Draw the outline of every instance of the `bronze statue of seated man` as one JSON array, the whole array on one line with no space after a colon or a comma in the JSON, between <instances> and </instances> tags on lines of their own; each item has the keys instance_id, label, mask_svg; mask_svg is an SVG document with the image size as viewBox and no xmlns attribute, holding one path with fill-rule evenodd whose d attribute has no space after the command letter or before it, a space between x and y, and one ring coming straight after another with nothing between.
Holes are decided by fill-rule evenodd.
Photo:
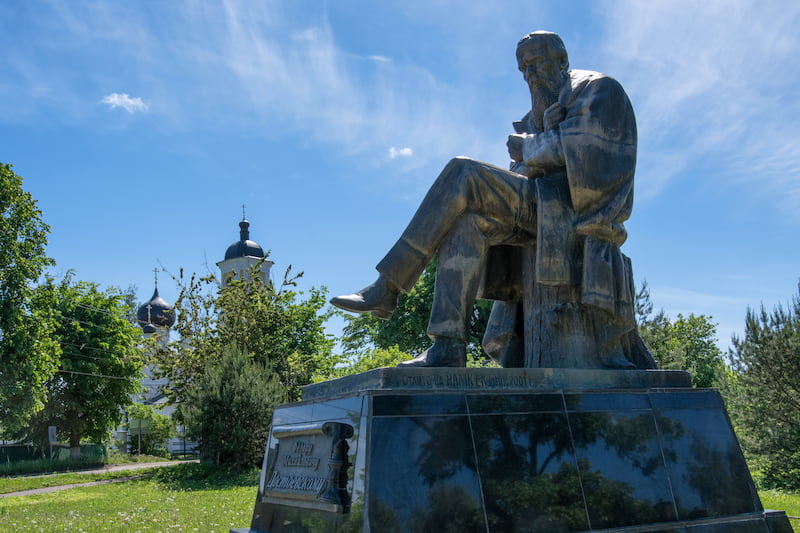
<instances>
[{"instance_id":1,"label":"bronze statue of seated man","mask_svg":"<svg viewBox=\"0 0 800 533\"><path fill-rule=\"evenodd\" d=\"M617 81L596 71L570 70L566 49L558 34L536 31L520 39L516 50L517 62L531 93L531 110L515 125L507 143L511 162L509 170L460 156L450 161L436 179L402 235L377 266L379 278L357 293L334 297L331 304L354 313L370 312L381 320L391 318L400 291L409 291L434 255L439 253L434 298L427 332L434 342L430 349L399 366L465 366L469 318L476 298L496 300L483 347L505 367L655 368L655 363L637 333L633 312L633 285L629 259L619 250L627 235L623 224L631 214L637 142L635 118L629 99Z\"/></svg>"}]
</instances>

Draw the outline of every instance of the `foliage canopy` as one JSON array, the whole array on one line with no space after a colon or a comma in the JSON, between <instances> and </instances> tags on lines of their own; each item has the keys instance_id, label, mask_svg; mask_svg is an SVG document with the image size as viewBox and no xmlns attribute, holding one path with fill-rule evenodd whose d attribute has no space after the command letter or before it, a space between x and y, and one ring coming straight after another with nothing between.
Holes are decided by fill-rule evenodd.
<instances>
[{"instance_id":1,"label":"foliage canopy","mask_svg":"<svg viewBox=\"0 0 800 533\"><path fill-rule=\"evenodd\" d=\"M30 427L18 432L18 436L28 437L41 444L47 444L47 426L56 426L60 437L69 442L70 447L78 453L80 442L84 437L100 443L107 440L109 428L118 426L122 418L122 409L130 404L132 395L139 390L143 360L137 345L141 333L127 318L126 296L116 289L100 290L95 283L73 280L70 272L59 283L49 277L35 290L41 302L51 310L55 326L51 337L60 345L59 371L46 381L47 398L44 408L32 417Z\"/></svg>"},{"instance_id":2,"label":"foliage canopy","mask_svg":"<svg viewBox=\"0 0 800 533\"><path fill-rule=\"evenodd\" d=\"M636 310L640 335L658 363L660 369L685 370L691 374L693 387L716 387L721 374L726 370L721 350L716 345L716 325L710 316L690 314L686 316L679 313L676 320L671 320L662 309L653 315L653 307L646 282L644 282L637 295Z\"/></svg>"},{"instance_id":3,"label":"foliage canopy","mask_svg":"<svg viewBox=\"0 0 800 533\"><path fill-rule=\"evenodd\" d=\"M363 354L373 349L388 350L396 346L400 351L416 356L431 346L432 342L426 333L433 300L437 262L435 258L426 268L410 292L400 294L395 312L389 321L379 320L368 313L357 315L346 315L347 323L343 331L342 346L349 355ZM470 337L468 345L468 355L471 360L482 360L486 358L481 344L493 302L484 300L477 300L473 308L470 323Z\"/></svg>"},{"instance_id":4,"label":"foliage canopy","mask_svg":"<svg viewBox=\"0 0 800 533\"><path fill-rule=\"evenodd\" d=\"M30 193L23 190L23 179L13 172L11 165L0 163L0 426L7 432L23 427L31 414L41 409L46 393L45 383L55 373L59 347L51 338L53 323L46 308L37 303L32 284L39 278L44 268L54 263L45 253L49 228Z\"/></svg>"},{"instance_id":5,"label":"foliage canopy","mask_svg":"<svg viewBox=\"0 0 800 533\"><path fill-rule=\"evenodd\" d=\"M763 477L763 482L766 487L800 490L800 287L787 306L778 305L769 313L763 306L757 311L749 308L746 315L744 337L733 337L733 349L728 352L734 373L726 387L726 397L744 449Z\"/></svg>"},{"instance_id":6,"label":"foliage canopy","mask_svg":"<svg viewBox=\"0 0 800 533\"><path fill-rule=\"evenodd\" d=\"M167 446L171 438L175 435L176 427L175 421L169 416L162 414L149 405L134 403L127 408L127 426L130 453L169 457Z\"/></svg>"},{"instance_id":7,"label":"foliage canopy","mask_svg":"<svg viewBox=\"0 0 800 533\"><path fill-rule=\"evenodd\" d=\"M292 277L291 267L287 268L282 284L277 290L272 282L265 283L258 275L257 265L245 279L233 278L225 287L218 287L216 278L212 275L203 277L194 274L187 278L181 273L176 278L180 291L174 308L178 312L175 330L181 337L156 353L159 369L169 379L171 388L166 391L172 401L183 404L189 387L204 374L206 366L219 362L226 348L233 348L276 374L279 383L287 390L287 401L299 400L301 387L313 382L316 375L328 375L338 360L332 355L333 339L326 334L324 326L332 311L323 309L326 304L326 290L311 287L307 295L292 290L301 274Z\"/></svg>"}]
</instances>

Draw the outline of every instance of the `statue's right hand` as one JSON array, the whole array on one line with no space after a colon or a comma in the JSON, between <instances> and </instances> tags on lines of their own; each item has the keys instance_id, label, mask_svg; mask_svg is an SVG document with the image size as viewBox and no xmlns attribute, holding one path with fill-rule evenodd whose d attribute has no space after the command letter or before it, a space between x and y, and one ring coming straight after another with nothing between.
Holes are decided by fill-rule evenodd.
<instances>
[{"instance_id":1,"label":"statue's right hand","mask_svg":"<svg viewBox=\"0 0 800 533\"><path fill-rule=\"evenodd\" d=\"M559 128L559 124L566 118L566 108L560 104L556 102L546 109L543 114L543 126L545 131L553 130Z\"/></svg>"},{"instance_id":2,"label":"statue's right hand","mask_svg":"<svg viewBox=\"0 0 800 533\"><path fill-rule=\"evenodd\" d=\"M523 141L526 135L518 134L511 134L508 138L507 145L509 154L512 160L518 162L523 161L523 151L522 153Z\"/></svg>"}]
</instances>

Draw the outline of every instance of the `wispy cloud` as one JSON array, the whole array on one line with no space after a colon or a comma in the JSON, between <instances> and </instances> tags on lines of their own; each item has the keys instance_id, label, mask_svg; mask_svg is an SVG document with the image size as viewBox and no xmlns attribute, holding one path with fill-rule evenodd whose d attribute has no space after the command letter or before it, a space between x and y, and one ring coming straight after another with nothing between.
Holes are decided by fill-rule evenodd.
<instances>
[{"instance_id":1,"label":"wispy cloud","mask_svg":"<svg viewBox=\"0 0 800 533\"><path fill-rule=\"evenodd\" d=\"M261 131L264 136L294 137L323 146L361 166L386 165L386 146L414 147L413 157L396 157L393 170L427 183L452 155L464 154L503 164L505 124L500 124L500 136L480 125L481 88L442 72L438 63L426 64L402 45L375 45L375 49L356 49L342 32L351 30L349 25L333 26L324 9L310 9L311 1L292 3L270 0L255 3L237 0L212 3L185 0L160 5L158 15L170 24L152 24L152 11L112 2L89 6L54 2L39 20L37 48L64 50L64 61L92 57L92 64L75 63L62 70L46 69L31 59L31 51L22 47L7 56L19 58L17 70L27 86L47 85L53 88L53 106L82 120L89 118L96 101L86 101L84 94L101 94L108 109L123 109L133 114L149 111L168 128L214 128ZM147 93L146 101L135 93L110 92L125 83ZM464 52L457 42L436 38L454 52ZM0 109L24 107L0 100ZM508 122L525 111L520 110L507 117ZM456 71L474 73L478 68L463 68ZM0 95L6 95L1 81ZM425 172L409 172L424 167Z\"/></svg>"},{"instance_id":2,"label":"wispy cloud","mask_svg":"<svg viewBox=\"0 0 800 533\"><path fill-rule=\"evenodd\" d=\"M224 117L229 123L238 117L262 122L265 131L304 132L314 141L334 146L342 155L354 157L383 151L385 146L396 146L390 158L404 158L406 170L426 165L440 167L453 155L465 153L480 156L485 134L463 110L471 96L461 88L448 85L430 71L412 63L397 61L384 55L354 54L341 46L333 29L324 18L303 20L307 27L298 27L297 19L289 16L283 3L266 2L256 7L250 2L226 2L224 14L207 10L197 13L186 10L189 21L200 28L213 23L213 41L187 43L182 55L204 71L226 72L222 80L210 80L204 75L206 92L225 91L227 99L233 91L242 96L235 101L238 108ZM381 164L381 158L356 158L364 164ZM422 147L413 151L413 159L401 146ZM429 172L422 176L429 183Z\"/></svg>"},{"instance_id":3,"label":"wispy cloud","mask_svg":"<svg viewBox=\"0 0 800 533\"><path fill-rule=\"evenodd\" d=\"M658 303L659 308L663 308L671 319L676 319L678 314L686 316L690 314L709 316L716 325L717 345L721 350L726 351L730 343L731 336L741 329L746 308L753 303L746 298L738 297L731 297L667 286L660 286L656 285L650 287L653 301Z\"/></svg>"},{"instance_id":4,"label":"wispy cloud","mask_svg":"<svg viewBox=\"0 0 800 533\"><path fill-rule=\"evenodd\" d=\"M389 149L389 155L390 159L394 159L400 157L409 157L413 155L413 150L408 147L401 148L391 147Z\"/></svg>"},{"instance_id":5,"label":"wispy cloud","mask_svg":"<svg viewBox=\"0 0 800 533\"><path fill-rule=\"evenodd\" d=\"M713 165L727 181L742 183L758 182L757 191L768 191L772 197L797 197L800 186L800 131L796 125L800 117L800 107L794 94L794 70L785 67L795 63L800 51L800 42L794 36L800 20L800 4L773 4L750 0L732 3L719 0L700 3L678 0L663 2L641 2L629 0L609 4L606 50L614 64L613 69L636 101L640 132L640 173L652 173L661 177L639 186L645 196L654 195L684 168ZM668 168L656 162L665 159L672 161Z\"/></svg>"},{"instance_id":6,"label":"wispy cloud","mask_svg":"<svg viewBox=\"0 0 800 533\"><path fill-rule=\"evenodd\" d=\"M122 108L131 114L138 112L144 112L148 111L149 107L140 97L131 97L125 93L111 93L103 98L101 102L108 105L110 109Z\"/></svg>"},{"instance_id":7,"label":"wispy cloud","mask_svg":"<svg viewBox=\"0 0 800 533\"><path fill-rule=\"evenodd\" d=\"M658 301L663 301L669 303L671 307L684 307L688 309L701 309L701 313L704 306L735 305L741 308L745 308L749 301L746 298L722 296L679 288L664 286L653 286L652 291L658 293Z\"/></svg>"}]
</instances>

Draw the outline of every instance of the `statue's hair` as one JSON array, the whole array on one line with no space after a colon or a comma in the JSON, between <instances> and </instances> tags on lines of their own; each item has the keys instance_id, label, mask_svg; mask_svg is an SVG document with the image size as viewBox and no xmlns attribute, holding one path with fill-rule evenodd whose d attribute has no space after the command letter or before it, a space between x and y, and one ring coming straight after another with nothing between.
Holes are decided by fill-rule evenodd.
<instances>
[{"instance_id":1,"label":"statue's hair","mask_svg":"<svg viewBox=\"0 0 800 533\"><path fill-rule=\"evenodd\" d=\"M542 42L549 52L552 58L558 61L563 71L567 71L569 67L568 55L564 44L560 37L555 33L546 31L535 31L521 38L517 46L517 53L519 53L520 49L533 41L537 41Z\"/></svg>"}]
</instances>

